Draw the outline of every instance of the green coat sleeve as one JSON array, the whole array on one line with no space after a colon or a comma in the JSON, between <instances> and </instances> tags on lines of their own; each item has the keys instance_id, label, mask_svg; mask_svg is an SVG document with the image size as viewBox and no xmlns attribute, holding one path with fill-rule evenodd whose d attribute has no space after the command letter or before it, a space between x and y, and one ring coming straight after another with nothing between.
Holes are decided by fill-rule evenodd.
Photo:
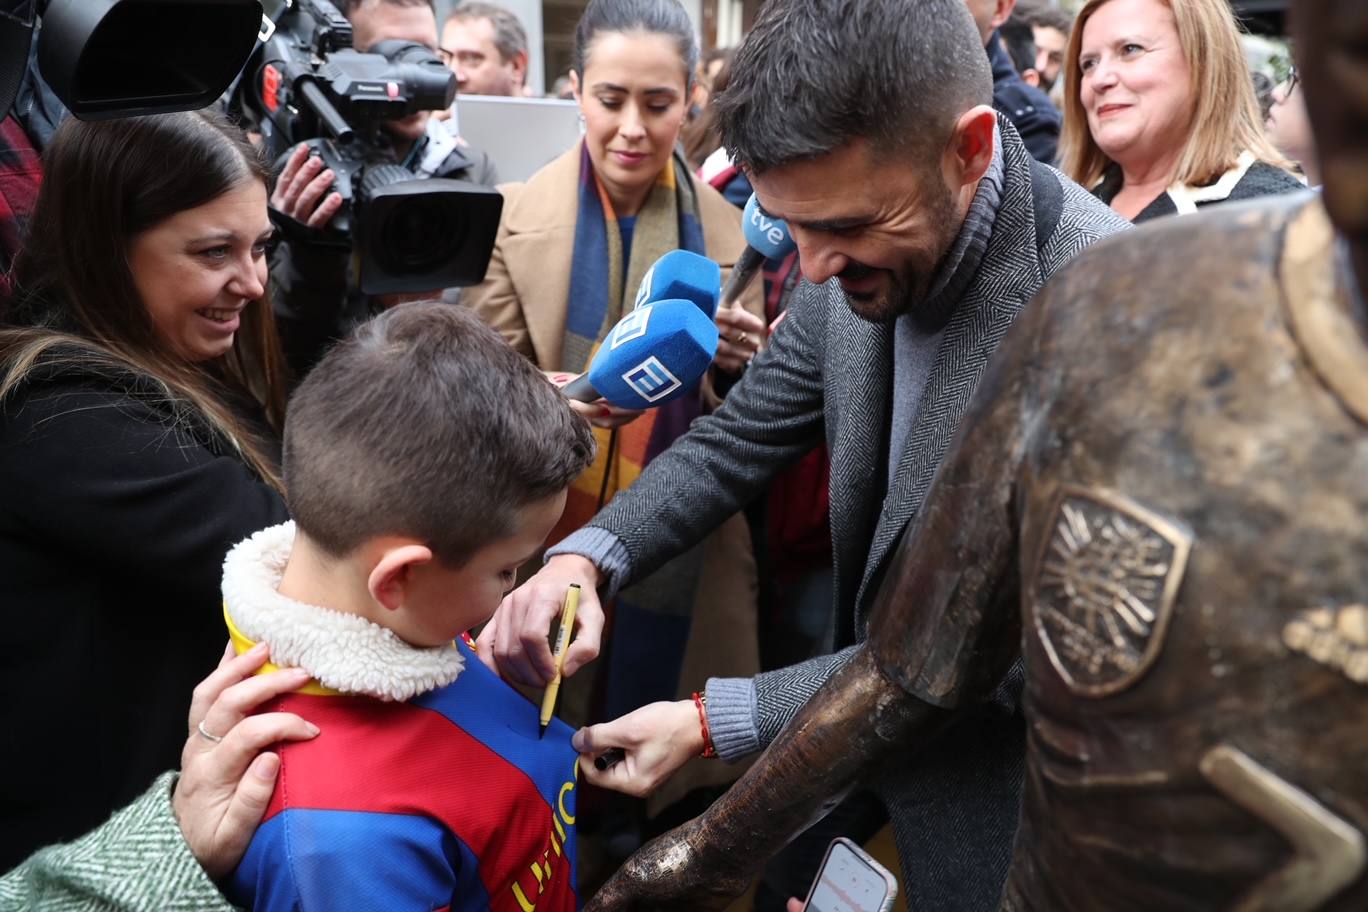
<instances>
[{"instance_id":1,"label":"green coat sleeve","mask_svg":"<svg viewBox=\"0 0 1368 912\"><path fill-rule=\"evenodd\" d=\"M36 912L225 912L233 909L197 862L183 838L172 809L171 797L178 773L168 772L157 778L149 790L96 829L73 842L45 847L0 879L0 911L25 910Z\"/></svg>"}]
</instances>

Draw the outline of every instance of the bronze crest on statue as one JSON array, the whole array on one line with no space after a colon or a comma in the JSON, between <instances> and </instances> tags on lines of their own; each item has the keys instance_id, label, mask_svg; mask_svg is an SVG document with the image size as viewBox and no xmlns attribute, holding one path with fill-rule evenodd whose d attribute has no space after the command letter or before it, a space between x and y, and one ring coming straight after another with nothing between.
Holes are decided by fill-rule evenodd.
<instances>
[{"instance_id":1,"label":"bronze crest on statue","mask_svg":"<svg viewBox=\"0 0 1368 912\"><path fill-rule=\"evenodd\" d=\"M1119 495L1065 485L1057 495L1031 580L1027 599L1033 627L1056 670L1073 691L1091 698L1118 693L1135 683L1155 661L1161 649L1191 546L1191 535L1183 527Z\"/></svg>"}]
</instances>

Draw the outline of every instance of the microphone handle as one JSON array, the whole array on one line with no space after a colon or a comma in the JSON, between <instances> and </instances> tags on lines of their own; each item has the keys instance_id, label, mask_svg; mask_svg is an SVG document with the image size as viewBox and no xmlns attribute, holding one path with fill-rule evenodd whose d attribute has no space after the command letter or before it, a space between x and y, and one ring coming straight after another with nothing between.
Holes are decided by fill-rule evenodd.
<instances>
[{"instance_id":1,"label":"microphone handle","mask_svg":"<svg viewBox=\"0 0 1368 912\"><path fill-rule=\"evenodd\" d=\"M748 245L738 259L723 289L719 307L731 307L749 285L764 264L765 258L763 254L752 246Z\"/></svg>"},{"instance_id":2,"label":"microphone handle","mask_svg":"<svg viewBox=\"0 0 1368 912\"><path fill-rule=\"evenodd\" d=\"M561 388L562 393L568 398L584 402L592 402L601 398L600 394L594 389L590 382L587 371Z\"/></svg>"}]
</instances>

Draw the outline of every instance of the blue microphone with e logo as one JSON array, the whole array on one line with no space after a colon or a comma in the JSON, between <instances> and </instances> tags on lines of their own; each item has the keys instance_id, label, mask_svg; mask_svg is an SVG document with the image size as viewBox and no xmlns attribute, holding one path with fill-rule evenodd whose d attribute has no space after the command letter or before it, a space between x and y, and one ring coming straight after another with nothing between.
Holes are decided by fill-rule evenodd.
<instances>
[{"instance_id":1,"label":"blue microphone with e logo","mask_svg":"<svg viewBox=\"0 0 1368 912\"><path fill-rule=\"evenodd\" d=\"M636 295L634 308L608 333L585 374L563 387L566 397L588 402L602 397L617 407L636 410L659 406L693 389L715 357L719 335L713 319L717 310L721 280L720 266L703 256L683 249L668 252L656 261L643 278Z\"/></svg>"},{"instance_id":2,"label":"blue microphone with e logo","mask_svg":"<svg viewBox=\"0 0 1368 912\"><path fill-rule=\"evenodd\" d=\"M566 397L588 402L601 398L620 408L638 410L657 407L693 390L715 357L719 335L715 323L693 300L669 299L647 303L629 313L608 333L591 363L588 372L563 387Z\"/></svg>"},{"instance_id":3,"label":"blue microphone with e logo","mask_svg":"<svg viewBox=\"0 0 1368 912\"><path fill-rule=\"evenodd\" d=\"M634 308L638 308L650 302L677 299L693 301L710 319L716 315L721 285L721 271L716 262L689 250L678 249L665 254L654 263L643 278L635 299Z\"/></svg>"}]
</instances>

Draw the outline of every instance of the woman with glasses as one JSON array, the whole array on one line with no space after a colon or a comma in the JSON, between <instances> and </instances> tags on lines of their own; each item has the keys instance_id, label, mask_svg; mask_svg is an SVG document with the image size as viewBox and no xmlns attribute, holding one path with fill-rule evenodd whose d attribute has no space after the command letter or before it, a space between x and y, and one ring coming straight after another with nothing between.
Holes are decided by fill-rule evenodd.
<instances>
[{"instance_id":1,"label":"woman with glasses","mask_svg":"<svg viewBox=\"0 0 1368 912\"><path fill-rule=\"evenodd\" d=\"M1138 222L1165 215L1191 213L1203 206L1300 189L1301 183L1287 170L1289 163L1267 138L1228 0L1088 0L1079 12L1066 55L1067 71L1065 123L1060 145L1062 169L1128 219Z\"/></svg>"},{"instance_id":2,"label":"woman with glasses","mask_svg":"<svg viewBox=\"0 0 1368 912\"><path fill-rule=\"evenodd\" d=\"M1319 188L1321 181L1305 97L1296 69L1292 68L1287 79L1274 89L1266 124L1269 139L1283 154L1300 168L1310 186Z\"/></svg>"}]
</instances>

